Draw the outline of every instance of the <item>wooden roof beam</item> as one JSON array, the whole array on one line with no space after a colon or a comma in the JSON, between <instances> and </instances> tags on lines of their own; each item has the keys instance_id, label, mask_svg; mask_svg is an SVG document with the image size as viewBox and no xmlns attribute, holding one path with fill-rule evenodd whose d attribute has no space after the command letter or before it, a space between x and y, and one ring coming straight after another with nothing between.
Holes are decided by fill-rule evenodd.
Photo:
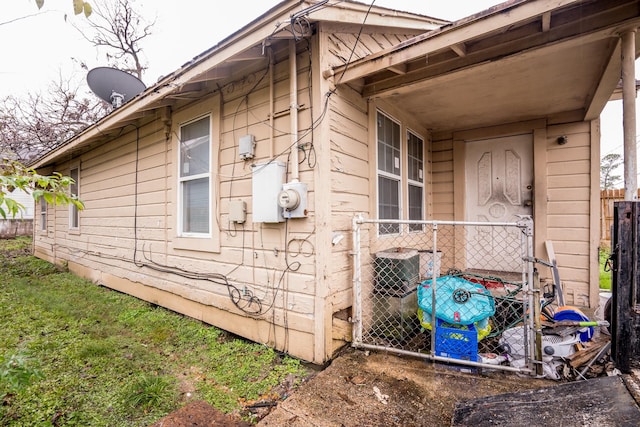
<instances>
[{"instance_id":1,"label":"wooden roof beam","mask_svg":"<svg viewBox=\"0 0 640 427\"><path fill-rule=\"evenodd\" d=\"M591 120L596 119L614 92L617 85L620 80L621 70L621 43L619 37L615 42L605 69L601 77L597 88L589 101L585 115L585 120Z\"/></svg>"},{"instance_id":2,"label":"wooden roof beam","mask_svg":"<svg viewBox=\"0 0 640 427\"><path fill-rule=\"evenodd\" d=\"M547 32L550 30L551 26L551 12L546 12L544 13L543 13L541 18L542 24L542 32Z\"/></svg>"},{"instance_id":3,"label":"wooden roof beam","mask_svg":"<svg viewBox=\"0 0 640 427\"><path fill-rule=\"evenodd\" d=\"M226 65L221 65L210 69L202 73L195 77L189 79L189 82L194 83L199 82L212 81L224 79L232 77L232 70L230 66Z\"/></svg>"},{"instance_id":4,"label":"wooden roof beam","mask_svg":"<svg viewBox=\"0 0 640 427\"><path fill-rule=\"evenodd\" d=\"M440 77L453 71L462 72L466 72L470 69L475 69L476 66L484 64L495 64L500 62L495 60L497 56L503 59L520 54L520 50L514 50L510 51L502 50L488 55L477 53L457 60L450 64L442 64L439 66L428 67L409 73L404 76L400 76L367 82L363 88L362 95L366 97L377 96L383 96L388 93L401 91L413 84L417 83L421 81ZM605 29L580 37L573 36L563 40L554 43L553 49L569 48L577 46L607 37L613 37L615 31L611 29ZM526 50L526 54L532 58L544 54L543 46L529 46Z\"/></svg>"},{"instance_id":5,"label":"wooden roof beam","mask_svg":"<svg viewBox=\"0 0 640 427\"><path fill-rule=\"evenodd\" d=\"M399 75L403 75L407 73L407 65L405 64L399 64L395 66L393 66L388 68L388 70L393 72Z\"/></svg>"},{"instance_id":6,"label":"wooden roof beam","mask_svg":"<svg viewBox=\"0 0 640 427\"><path fill-rule=\"evenodd\" d=\"M467 52L465 43L459 43L451 46L451 50L452 50L460 57L465 57Z\"/></svg>"},{"instance_id":7,"label":"wooden roof beam","mask_svg":"<svg viewBox=\"0 0 640 427\"><path fill-rule=\"evenodd\" d=\"M542 1L520 3L506 14L504 9L479 20L452 26L422 34L406 41L396 46L366 57L347 65L343 65L324 71L322 76L329 78L334 75L341 75L341 82L345 83L365 77L378 71L382 68L388 68L404 62L414 60L427 54L485 35L490 28L497 29L507 27L562 7L568 5L575 4L577 0L540 0Z\"/></svg>"}]
</instances>

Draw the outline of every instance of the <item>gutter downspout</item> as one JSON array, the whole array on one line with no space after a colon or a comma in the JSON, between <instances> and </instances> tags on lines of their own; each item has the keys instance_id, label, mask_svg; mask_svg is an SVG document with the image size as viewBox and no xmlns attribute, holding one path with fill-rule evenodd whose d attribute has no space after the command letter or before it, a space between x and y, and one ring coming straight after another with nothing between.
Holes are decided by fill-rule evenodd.
<instances>
[{"instance_id":1,"label":"gutter downspout","mask_svg":"<svg viewBox=\"0 0 640 427\"><path fill-rule=\"evenodd\" d=\"M270 159L274 157L274 113L274 96L275 98L274 89L274 57L272 48L269 46L267 46L267 52L269 60L269 125L270 131L269 144L269 157Z\"/></svg>"},{"instance_id":2,"label":"gutter downspout","mask_svg":"<svg viewBox=\"0 0 640 427\"><path fill-rule=\"evenodd\" d=\"M290 82L290 131L292 140L291 147L291 182L299 182L299 169L298 138L298 107L297 84L297 61L296 42L294 38L289 41L289 60L290 70L289 74Z\"/></svg>"}]
</instances>

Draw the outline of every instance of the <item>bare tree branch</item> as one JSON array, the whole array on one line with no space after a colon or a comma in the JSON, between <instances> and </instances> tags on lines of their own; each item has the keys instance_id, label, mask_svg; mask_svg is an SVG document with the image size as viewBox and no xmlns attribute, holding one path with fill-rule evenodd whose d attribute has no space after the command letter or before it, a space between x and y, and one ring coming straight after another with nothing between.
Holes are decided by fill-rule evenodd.
<instances>
[{"instance_id":1,"label":"bare tree branch","mask_svg":"<svg viewBox=\"0 0 640 427\"><path fill-rule=\"evenodd\" d=\"M72 78L64 78L61 74L58 81L52 82L46 93L34 92L21 99L12 95L0 100L0 155L26 163L56 148L75 135L107 114L110 110L110 106L103 101L97 100L88 93L82 94L80 90L80 85L73 82Z\"/></svg>"},{"instance_id":2,"label":"bare tree branch","mask_svg":"<svg viewBox=\"0 0 640 427\"><path fill-rule=\"evenodd\" d=\"M142 75L148 67L141 59L142 49L140 45L142 40L152 34L152 28L156 21L149 23L134 9L134 0L95 0L93 13L88 20L89 29L82 29L76 25L73 26L81 33L84 38L95 46L107 49L107 58L112 61L111 66L133 74L142 80Z\"/></svg>"},{"instance_id":3,"label":"bare tree branch","mask_svg":"<svg viewBox=\"0 0 640 427\"><path fill-rule=\"evenodd\" d=\"M107 114L111 111L111 105L79 89L82 87L72 76L66 77L59 75L58 80L51 83L45 93L29 93L24 97L8 96L0 100L0 157L7 157L28 164L35 159L58 147ZM135 74L139 79L147 66L142 64L140 42L151 33L151 28L155 22L147 23L133 7L135 0L92 0L91 5L95 4L91 18L83 21L83 26L89 25L84 31L74 24L83 37L98 48L102 47L107 49L107 56L112 62L111 66ZM83 70L87 70L86 64L81 60L72 58ZM77 5L91 10L89 3L77 0Z\"/></svg>"}]
</instances>

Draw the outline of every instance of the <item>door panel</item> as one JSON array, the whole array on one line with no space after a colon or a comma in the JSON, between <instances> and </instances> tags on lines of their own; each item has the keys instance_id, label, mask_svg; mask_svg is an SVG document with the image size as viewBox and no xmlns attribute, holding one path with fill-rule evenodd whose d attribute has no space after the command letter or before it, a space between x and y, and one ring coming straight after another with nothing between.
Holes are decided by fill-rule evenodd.
<instances>
[{"instance_id":1,"label":"door panel","mask_svg":"<svg viewBox=\"0 0 640 427\"><path fill-rule=\"evenodd\" d=\"M532 146L532 134L521 135L467 142L465 148L466 182L465 187L466 211L466 220L477 222L517 222L519 215L532 215L533 173ZM485 269L489 266L504 271L520 271L522 263L520 248L505 245L516 237L507 235L504 228L484 227L470 227L470 232L466 239L467 245L467 269Z\"/></svg>"}]
</instances>

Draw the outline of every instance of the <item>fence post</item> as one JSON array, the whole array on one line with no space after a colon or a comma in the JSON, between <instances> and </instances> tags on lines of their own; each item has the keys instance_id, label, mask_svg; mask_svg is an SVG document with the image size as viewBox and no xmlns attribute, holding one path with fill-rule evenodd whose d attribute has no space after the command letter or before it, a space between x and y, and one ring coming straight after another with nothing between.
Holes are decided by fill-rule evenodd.
<instances>
[{"instance_id":1,"label":"fence post","mask_svg":"<svg viewBox=\"0 0 640 427\"><path fill-rule=\"evenodd\" d=\"M436 311L434 308L431 315L431 323L432 327L431 334L431 346L430 350L432 355L436 355L436 340L437 324ZM433 239L432 248L434 260L434 266L437 255L437 237L438 225L435 221L432 225L433 235ZM432 278L432 284L431 288L432 292L432 307L435 308L437 305L436 299L437 281L437 276L439 275L434 274Z\"/></svg>"},{"instance_id":2,"label":"fence post","mask_svg":"<svg viewBox=\"0 0 640 427\"><path fill-rule=\"evenodd\" d=\"M542 376L543 372L542 359L542 338L540 318L540 287L536 285L534 275L533 256L534 252L533 247L534 224L531 216L522 216L518 223L522 232L522 248L524 248L523 259L523 283L527 283L525 292L526 298L523 315L525 320L524 325L525 336L524 340L525 344L525 356L529 361L529 367L532 373L538 376Z\"/></svg>"},{"instance_id":3,"label":"fence post","mask_svg":"<svg viewBox=\"0 0 640 427\"><path fill-rule=\"evenodd\" d=\"M361 233L362 215L358 213L352 220L352 241L353 248L352 252L353 260L353 292L352 315L352 345L362 344L362 291L361 260Z\"/></svg>"}]
</instances>

